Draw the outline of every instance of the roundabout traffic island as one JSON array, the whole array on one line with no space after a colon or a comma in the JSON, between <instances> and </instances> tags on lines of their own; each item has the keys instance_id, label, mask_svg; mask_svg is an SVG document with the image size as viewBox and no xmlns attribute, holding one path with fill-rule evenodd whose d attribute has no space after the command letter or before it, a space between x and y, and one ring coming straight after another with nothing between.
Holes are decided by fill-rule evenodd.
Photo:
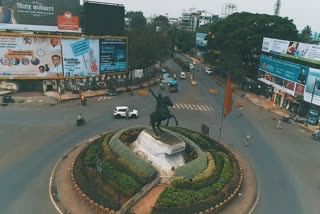
<instances>
[{"instance_id":1,"label":"roundabout traffic island","mask_svg":"<svg viewBox=\"0 0 320 214\"><path fill-rule=\"evenodd\" d=\"M138 213L140 202L146 199L157 198L149 206L149 210L144 210L143 213L154 213L158 214L171 213L215 213L219 212L229 205L238 194L244 181L243 174L239 161L229 149L212 138L195 131L178 127L166 127L161 135L155 136L149 126L135 126L106 133L85 144L74 158L69 170L73 188L81 202L97 213ZM150 196L153 190L162 185L161 192Z\"/></svg>"}]
</instances>

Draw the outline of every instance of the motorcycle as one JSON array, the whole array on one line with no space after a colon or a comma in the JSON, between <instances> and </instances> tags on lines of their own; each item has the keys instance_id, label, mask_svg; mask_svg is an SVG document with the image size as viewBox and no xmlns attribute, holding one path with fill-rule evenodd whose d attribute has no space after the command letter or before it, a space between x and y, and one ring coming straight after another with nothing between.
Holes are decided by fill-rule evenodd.
<instances>
[{"instance_id":1,"label":"motorcycle","mask_svg":"<svg viewBox=\"0 0 320 214\"><path fill-rule=\"evenodd\" d=\"M312 139L320 141L320 134L314 133L312 133L311 136Z\"/></svg>"},{"instance_id":2,"label":"motorcycle","mask_svg":"<svg viewBox=\"0 0 320 214\"><path fill-rule=\"evenodd\" d=\"M13 96L9 95L5 94L2 98L2 102L5 103L13 103L16 101L11 97Z\"/></svg>"},{"instance_id":3,"label":"motorcycle","mask_svg":"<svg viewBox=\"0 0 320 214\"><path fill-rule=\"evenodd\" d=\"M77 119L76 121L76 125L78 126L86 124L85 123L85 119L84 118L82 119Z\"/></svg>"},{"instance_id":4,"label":"motorcycle","mask_svg":"<svg viewBox=\"0 0 320 214\"><path fill-rule=\"evenodd\" d=\"M290 117L282 116L282 119L280 119L284 122L289 123L292 121L290 121Z\"/></svg>"}]
</instances>

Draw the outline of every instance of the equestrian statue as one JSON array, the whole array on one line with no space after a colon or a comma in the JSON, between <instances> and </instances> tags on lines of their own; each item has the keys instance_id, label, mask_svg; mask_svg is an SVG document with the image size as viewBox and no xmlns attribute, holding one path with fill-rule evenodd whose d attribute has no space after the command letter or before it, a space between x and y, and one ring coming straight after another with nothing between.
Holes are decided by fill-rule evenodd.
<instances>
[{"instance_id":1,"label":"equestrian statue","mask_svg":"<svg viewBox=\"0 0 320 214\"><path fill-rule=\"evenodd\" d=\"M152 90L149 83L149 90L153 96L156 100L156 106L155 111L150 114L150 122L153 130L156 136L159 136L156 130L156 126L162 133L164 132L160 127L162 121L167 120L166 125L167 127L169 123L169 119L174 118L177 127L179 125L177 120L175 116L174 115L170 113L170 111L168 107L173 107L173 104L169 96L162 96L162 94L160 92L157 97L154 92Z\"/></svg>"}]
</instances>

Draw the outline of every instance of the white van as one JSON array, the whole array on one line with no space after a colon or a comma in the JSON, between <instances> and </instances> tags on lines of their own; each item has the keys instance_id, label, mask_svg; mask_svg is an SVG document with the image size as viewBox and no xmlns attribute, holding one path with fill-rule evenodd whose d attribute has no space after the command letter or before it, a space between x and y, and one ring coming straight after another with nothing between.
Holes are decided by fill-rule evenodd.
<instances>
[{"instance_id":1,"label":"white van","mask_svg":"<svg viewBox=\"0 0 320 214\"><path fill-rule=\"evenodd\" d=\"M181 72L180 75L180 79L185 79L186 77L186 73L185 72Z\"/></svg>"}]
</instances>

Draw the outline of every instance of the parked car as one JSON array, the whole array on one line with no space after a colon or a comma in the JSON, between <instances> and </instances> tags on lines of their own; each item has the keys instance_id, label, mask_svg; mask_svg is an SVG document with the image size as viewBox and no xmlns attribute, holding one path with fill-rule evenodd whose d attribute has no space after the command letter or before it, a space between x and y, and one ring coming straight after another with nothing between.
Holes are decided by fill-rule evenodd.
<instances>
[{"instance_id":1,"label":"parked car","mask_svg":"<svg viewBox=\"0 0 320 214\"><path fill-rule=\"evenodd\" d=\"M186 77L186 73L185 72L181 72L180 75L180 79L185 79Z\"/></svg>"},{"instance_id":2,"label":"parked car","mask_svg":"<svg viewBox=\"0 0 320 214\"><path fill-rule=\"evenodd\" d=\"M114 110L114 117L119 118L127 117L127 113L128 114L128 118L138 118L139 115L137 110L129 108L128 106L117 106Z\"/></svg>"},{"instance_id":3,"label":"parked car","mask_svg":"<svg viewBox=\"0 0 320 214\"><path fill-rule=\"evenodd\" d=\"M210 68L209 67L205 67L205 71L208 75L213 74L213 70Z\"/></svg>"}]
</instances>

